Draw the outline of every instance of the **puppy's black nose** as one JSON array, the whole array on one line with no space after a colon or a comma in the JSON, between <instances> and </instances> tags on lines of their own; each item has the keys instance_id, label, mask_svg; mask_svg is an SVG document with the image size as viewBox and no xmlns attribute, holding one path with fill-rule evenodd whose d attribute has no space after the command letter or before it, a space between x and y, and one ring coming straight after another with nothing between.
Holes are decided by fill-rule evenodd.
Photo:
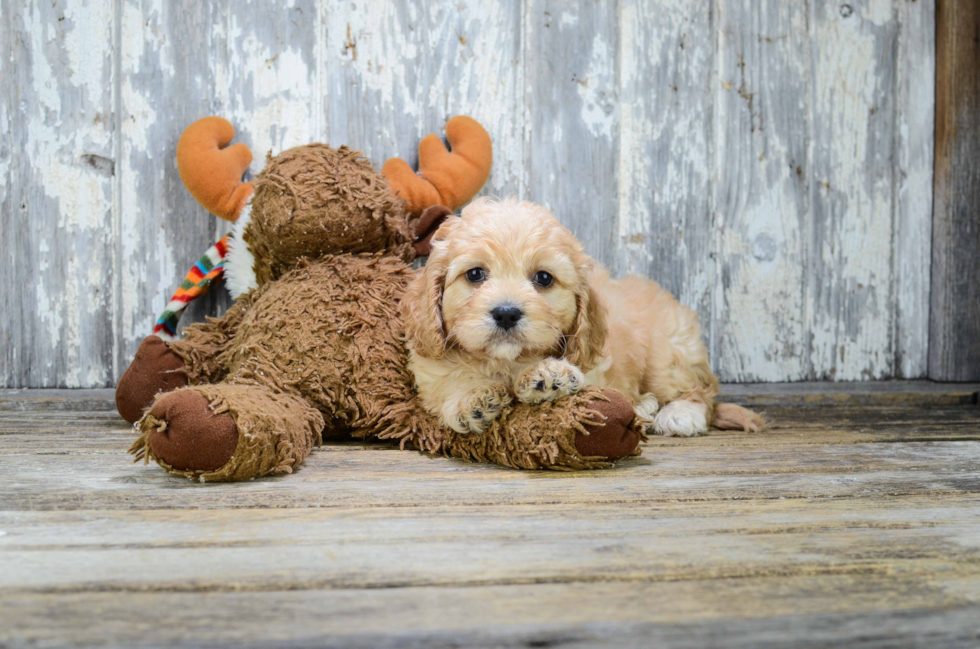
<instances>
[{"instance_id":1,"label":"puppy's black nose","mask_svg":"<svg viewBox=\"0 0 980 649\"><path fill-rule=\"evenodd\" d=\"M490 312L497 326L502 329L508 330L516 326L523 316L523 311L515 306L508 305L504 306L498 306Z\"/></svg>"}]
</instances>

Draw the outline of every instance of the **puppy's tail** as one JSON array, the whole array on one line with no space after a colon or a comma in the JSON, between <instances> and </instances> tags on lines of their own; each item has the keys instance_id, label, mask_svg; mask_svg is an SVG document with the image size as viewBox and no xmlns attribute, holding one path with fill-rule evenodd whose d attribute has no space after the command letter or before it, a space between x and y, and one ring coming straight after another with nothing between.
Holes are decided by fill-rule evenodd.
<instances>
[{"instance_id":1,"label":"puppy's tail","mask_svg":"<svg viewBox=\"0 0 980 649\"><path fill-rule=\"evenodd\" d=\"M714 411L714 417L710 425L723 430L742 430L748 432L758 432L766 428L766 423L762 416L752 410L730 403L716 403Z\"/></svg>"}]
</instances>

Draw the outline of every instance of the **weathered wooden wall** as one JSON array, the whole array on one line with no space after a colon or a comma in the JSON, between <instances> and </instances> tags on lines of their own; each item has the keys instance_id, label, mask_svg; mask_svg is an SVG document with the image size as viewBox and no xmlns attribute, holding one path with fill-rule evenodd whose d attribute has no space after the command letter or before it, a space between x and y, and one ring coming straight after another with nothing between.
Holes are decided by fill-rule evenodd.
<instances>
[{"instance_id":1,"label":"weathered wooden wall","mask_svg":"<svg viewBox=\"0 0 980 649\"><path fill-rule=\"evenodd\" d=\"M980 379L980 283L980 135L980 2L958 2L954 0L940 0L937 4L937 21L935 189L933 236L929 376L938 380L961 381Z\"/></svg>"},{"instance_id":2,"label":"weathered wooden wall","mask_svg":"<svg viewBox=\"0 0 980 649\"><path fill-rule=\"evenodd\" d=\"M928 357L934 93L935 5L929 0L618 0L412 2L408 0L294 0L286 4L178 0L0 0L0 239L5 250L0 265L0 386L99 386L113 384L189 265L225 230L184 192L173 161L181 128L207 113L225 115L256 154L253 171L261 169L264 153L315 140L359 147L379 163L395 153L410 159L421 135L442 130L446 117L465 112L484 122L495 141L495 165L486 193L518 194L549 205L615 273L643 273L661 281L700 313L716 369L725 381L863 379L924 376ZM193 309L197 318L227 301L220 294Z\"/></svg>"}]
</instances>

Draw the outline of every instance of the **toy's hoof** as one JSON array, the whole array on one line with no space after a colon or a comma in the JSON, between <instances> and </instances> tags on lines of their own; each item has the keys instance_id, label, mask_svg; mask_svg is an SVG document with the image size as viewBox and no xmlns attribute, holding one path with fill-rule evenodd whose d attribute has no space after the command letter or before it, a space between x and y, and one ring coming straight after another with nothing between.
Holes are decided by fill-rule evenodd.
<instances>
[{"instance_id":1,"label":"toy's hoof","mask_svg":"<svg viewBox=\"0 0 980 649\"><path fill-rule=\"evenodd\" d=\"M214 414L210 408L207 399L200 393L192 389L173 392L161 396L152 406L151 415L167 424L162 430L151 430L147 436L147 442L154 455L174 469L186 471L214 471L224 466L232 456L237 447L239 435L235 421L229 413Z\"/></svg>"},{"instance_id":2,"label":"toy's hoof","mask_svg":"<svg viewBox=\"0 0 980 649\"><path fill-rule=\"evenodd\" d=\"M584 425L590 435L579 434L575 440L576 449L582 456L599 456L614 460L631 455L640 443L640 433L630 427L635 415L634 410L629 401L618 392L604 389L603 394L608 400L597 399L589 405L590 409L598 411L607 418L603 425Z\"/></svg>"},{"instance_id":3,"label":"toy's hoof","mask_svg":"<svg viewBox=\"0 0 980 649\"><path fill-rule=\"evenodd\" d=\"M120 379L115 394L116 405L119 413L128 423L134 423L142 417L145 409L151 405L157 393L168 392L187 385L187 378L183 370L185 366L181 358L171 351L164 341L155 334L145 338L139 347L132 363Z\"/></svg>"}]
</instances>

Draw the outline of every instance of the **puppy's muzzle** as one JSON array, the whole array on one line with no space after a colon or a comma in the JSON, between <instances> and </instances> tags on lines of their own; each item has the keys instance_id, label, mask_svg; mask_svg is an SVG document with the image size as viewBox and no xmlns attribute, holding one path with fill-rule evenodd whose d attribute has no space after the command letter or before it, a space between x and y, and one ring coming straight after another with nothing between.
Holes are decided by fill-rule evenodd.
<instances>
[{"instance_id":1,"label":"puppy's muzzle","mask_svg":"<svg viewBox=\"0 0 980 649\"><path fill-rule=\"evenodd\" d=\"M498 328L507 331L516 326L520 321L524 314L520 308L512 305L503 305L494 308L490 312Z\"/></svg>"}]
</instances>

